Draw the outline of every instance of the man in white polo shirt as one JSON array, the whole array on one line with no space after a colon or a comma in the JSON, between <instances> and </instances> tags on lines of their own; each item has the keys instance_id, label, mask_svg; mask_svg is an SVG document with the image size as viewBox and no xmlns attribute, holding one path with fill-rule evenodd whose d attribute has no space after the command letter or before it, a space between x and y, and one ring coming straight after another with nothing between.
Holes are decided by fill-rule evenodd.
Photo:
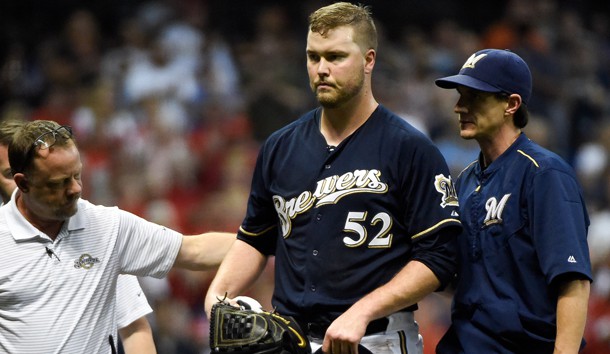
<instances>
[{"instance_id":1,"label":"man in white polo shirt","mask_svg":"<svg viewBox=\"0 0 610 354\"><path fill-rule=\"evenodd\" d=\"M146 317L152 310L139 284L137 277L130 275L120 275L117 284L117 326L125 354L155 354L156 350L151 327ZM2 200L2 205L9 202L12 194L17 187L13 179L8 157L8 147L15 133L24 125L26 121L16 120L5 120L0 123L0 196Z\"/></svg>"},{"instance_id":2,"label":"man in white polo shirt","mask_svg":"<svg viewBox=\"0 0 610 354\"><path fill-rule=\"evenodd\" d=\"M162 277L174 266L192 269L213 269L219 264L235 237L227 233L210 233L188 237L114 207L96 206L80 198L82 190L81 173L82 163L71 129L51 121L35 121L26 123L15 135L9 149L9 159L17 189L8 203L0 209L0 248L4 255L0 259L0 352L17 353L116 353L118 317L116 291L119 274Z\"/></svg>"}]
</instances>

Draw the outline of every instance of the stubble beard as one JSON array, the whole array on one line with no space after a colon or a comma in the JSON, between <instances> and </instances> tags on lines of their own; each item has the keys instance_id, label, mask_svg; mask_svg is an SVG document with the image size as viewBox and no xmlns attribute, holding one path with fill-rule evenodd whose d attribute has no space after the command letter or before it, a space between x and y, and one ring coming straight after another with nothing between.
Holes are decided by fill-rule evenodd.
<instances>
[{"instance_id":1,"label":"stubble beard","mask_svg":"<svg viewBox=\"0 0 610 354\"><path fill-rule=\"evenodd\" d=\"M68 205L62 206L55 209L53 214L57 220L66 220L73 216L77 213L78 209L78 197L77 199L73 201Z\"/></svg>"},{"instance_id":2,"label":"stubble beard","mask_svg":"<svg viewBox=\"0 0 610 354\"><path fill-rule=\"evenodd\" d=\"M356 79L352 80L352 84L347 85L342 88L338 88L337 86L332 86L330 90L326 90L321 92L315 89L316 98L322 107L331 109L339 107L347 102L348 102L358 95L363 90L364 84L364 75L360 74Z\"/></svg>"},{"instance_id":3,"label":"stubble beard","mask_svg":"<svg viewBox=\"0 0 610 354\"><path fill-rule=\"evenodd\" d=\"M73 216L77 213L77 207L75 206L69 209L65 208L55 210L54 215L55 219L58 220L63 221L67 220Z\"/></svg>"}]
</instances>

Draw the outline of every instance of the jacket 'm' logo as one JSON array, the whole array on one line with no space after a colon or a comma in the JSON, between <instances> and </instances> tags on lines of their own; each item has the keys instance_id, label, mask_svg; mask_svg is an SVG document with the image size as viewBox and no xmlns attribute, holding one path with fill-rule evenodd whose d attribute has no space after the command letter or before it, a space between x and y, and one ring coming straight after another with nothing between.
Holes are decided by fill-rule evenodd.
<instances>
[{"instance_id":1,"label":"jacket 'm' logo","mask_svg":"<svg viewBox=\"0 0 610 354\"><path fill-rule=\"evenodd\" d=\"M495 197L489 198L486 203L485 206L487 213L486 217L483 222L485 226L493 224L502 223L502 214L505 206L511 194L510 193L505 195L501 198L499 203Z\"/></svg>"}]
</instances>

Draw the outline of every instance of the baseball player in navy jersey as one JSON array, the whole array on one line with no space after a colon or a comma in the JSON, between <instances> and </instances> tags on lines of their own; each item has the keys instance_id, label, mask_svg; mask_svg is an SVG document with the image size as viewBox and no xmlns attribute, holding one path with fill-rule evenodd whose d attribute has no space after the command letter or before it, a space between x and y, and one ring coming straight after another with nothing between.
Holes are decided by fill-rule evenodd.
<instances>
[{"instance_id":1,"label":"baseball player in navy jersey","mask_svg":"<svg viewBox=\"0 0 610 354\"><path fill-rule=\"evenodd\" d=\"M508 50L486 49L473 54L466 62L458 74L436 80L438 87L457 90L460 96L455 108L459 121L461 138L477 140L481 150L479 158L462 171L456 182L463 232L459 239L459 279L452 307L452 325L437 347L437 354L464 353L577 353L584 343L583 338L591 279L591 269L586 237L589 221L581 190L573 169L557 155L532 142L522 131L528 121L527 105L532 91L532 77L527 64L516 54Z\"/></svg>"},{"instance_id":2,"label":"baseball player in navy jersey","mask_svg":"<svg viewBox=\"0 0 610 354\"><path fill-rule=\"evenodd\" d=\"M369 8L348 3L334 3L310 14L306 53L310 86L321 106L305 114L289 125L272 134L261 148L254 172L246 216L238 232L238 239L227 255L210 287L206 300L208 315L213 304L226 295L233 298L247 291L261 273L269 256L275 255L275 285L272 302L278 313L294 317L310 338L313 351L320 350L325 353L422 353L422 340L413 316L418 301L428 294L443 287L454 276L456 238L461 229L457 214L457 199L447 165L439 151L428 138L376 101L371 90L371 77L376 58L377 36Z\"/></svg>"}]
</instances>

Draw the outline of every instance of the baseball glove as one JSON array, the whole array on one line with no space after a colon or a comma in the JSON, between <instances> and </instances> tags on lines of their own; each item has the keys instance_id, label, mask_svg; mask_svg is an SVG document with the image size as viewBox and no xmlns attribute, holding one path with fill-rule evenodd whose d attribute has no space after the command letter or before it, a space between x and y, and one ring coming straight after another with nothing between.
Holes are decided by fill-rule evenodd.
<instances>
[{"instance_id":1,"label":"baseball glove","mask_svg":"<svg viewBox=\"0 0 610 354\"><path fill-rule=\"evenodd\" d=\"M212 353L289 354L309 354L311 350L308 339L296 322L290 316L283 317L276 313L259 310L252 310L244 306L240 307L231 306L226 301L220 301L212 306L210 322L210 345Z\"/></svg>"}]
</instances>

